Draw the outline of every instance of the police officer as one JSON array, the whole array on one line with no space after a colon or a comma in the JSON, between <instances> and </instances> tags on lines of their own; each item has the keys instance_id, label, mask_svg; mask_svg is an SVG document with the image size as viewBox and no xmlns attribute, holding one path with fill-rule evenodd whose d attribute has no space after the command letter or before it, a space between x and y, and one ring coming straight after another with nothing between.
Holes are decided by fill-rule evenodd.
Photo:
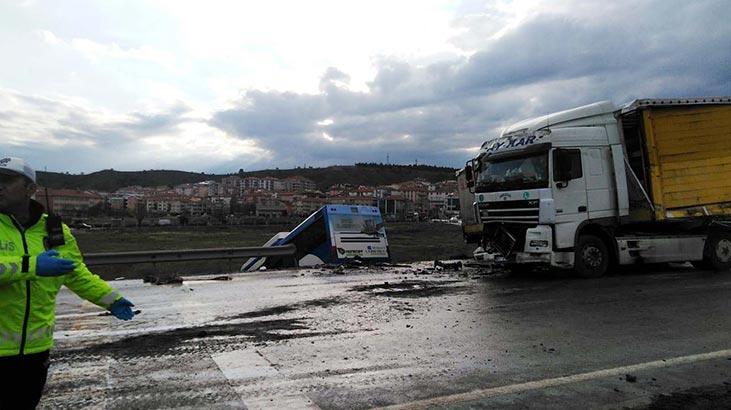
<instances>
[{"instance_id":1,"label":"police officer","mask_svg":"<svg viewBox=\"0 0 731 410\"><path fill-rule=\"evenodd\" d=\"M131 302L124 298L102 279L90 272L84 264L80 251L68 227L58 222L57 231L62 240L49 241L47 218L42 205L31 198L37 189L35 170L23 159L11 157L0 157L0 409L34 409L39 402L46 380L49 362L49 351L52 347L56 296L63 284L81 297L109 311L120 320L130 320L134 315Z\"/></svg>"}]
</instances>

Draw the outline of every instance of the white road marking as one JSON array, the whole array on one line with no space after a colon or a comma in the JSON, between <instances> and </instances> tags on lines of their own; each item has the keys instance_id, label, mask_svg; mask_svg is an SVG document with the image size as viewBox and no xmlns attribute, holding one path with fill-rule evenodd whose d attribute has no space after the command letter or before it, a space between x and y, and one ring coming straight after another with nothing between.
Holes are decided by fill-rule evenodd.
<instances>
[{"instance_id":1,"label":"white road marking","mask_svg":"<svg viewBox=\"0 0 731 410\"><path fill-rule=\"evenodd\" d=\"M210 355L214 361L227 379L233 382L241 382L249 379L264 378L276 375L278 371L254 349L246 349L220 353Z\"/></svg>"},{"instance_id":2,"label":"white road marking","mask_svg":"<svg viewBox=\"0 0 731 410\"><path fill-rule=\"evenodd\" d=\"M421 400L384 407L386 409L419 409L442 405L448 405L454 403L479 400L502 395L569 384L607 377L611 377L645 370L662 368L727 357L731 357L731 349L693 355L671 358L632 365L600 370L572 375L490 388Z\"/></svg>"},{"instance_id":3,"label":"white road marking","mask_svg":"<svg viewBox=\"0 0 731 410\"><path fill-rule=\"evenodd\" d=\"M281 394L274 396L245 397L242 393L241 389L237 387L251 380L276 376L280 373L263 355L252 349L246 349L223 353L211 354L212 358L231 385L241 398L248 409L252 410L259 409L275 409L279 410L296 409L319 409L306 395L297 392L291 392L291 394Z\"/></svg>"}]
</instances>

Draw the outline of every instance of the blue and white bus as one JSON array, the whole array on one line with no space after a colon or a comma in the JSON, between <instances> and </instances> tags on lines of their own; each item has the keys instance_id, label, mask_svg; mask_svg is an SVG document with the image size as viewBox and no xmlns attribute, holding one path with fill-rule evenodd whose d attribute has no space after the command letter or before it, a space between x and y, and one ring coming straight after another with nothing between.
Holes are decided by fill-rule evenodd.
<instances>
[{"instance_id":1,"label":"blue and white bus","mask_svg":"<svg viewBox=\"0 0 731 410\"><path fill-rule=\"evenodd\" d=\"M365 262L381 262L390 260L390 254L382 217L378 207L354 205L325 205L312 214L290 232L280 232L268 241L264 246L279 246L293 243L297 247L296 259L300 266L309 266L345 263L350 260L359 259ZM265 258L251 258L241 267L241 271L254 271L264 266L269 269L292 266L292 257L267 257Z\"/></svg>"}]
</instances>

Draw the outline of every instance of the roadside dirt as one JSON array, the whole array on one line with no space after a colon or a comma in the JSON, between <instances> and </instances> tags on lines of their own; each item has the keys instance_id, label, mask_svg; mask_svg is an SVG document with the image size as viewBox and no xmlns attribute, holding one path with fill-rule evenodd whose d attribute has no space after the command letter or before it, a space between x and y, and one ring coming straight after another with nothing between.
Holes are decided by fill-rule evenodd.
<instances>
[{"instance_id":1,"label":"roadside dirt","mask_svg":"<svg viewBox=\"0 0 731 410\"><path fill-rule=\"evenodd\" d=\"M256 246L262 246L274 233L290 230L294 226L271 225L265 226L170 227L112 229L104 230L78 231L75 235L82 253L114 252L152 250L187 249ZM387 223L386 228L393 262L398 263L440 259L458 259L471 257L474 246L463 243L462 233L460 226L441 223L418 222L420 223ZM92 271L107 280L119 278L134 279L148 277L167 277L206 274L222 274L238 271L245 259L238 260L222 260L143 264L128 266L117 266L113 265L93 267Z\"/></svg>"}]
</instances>

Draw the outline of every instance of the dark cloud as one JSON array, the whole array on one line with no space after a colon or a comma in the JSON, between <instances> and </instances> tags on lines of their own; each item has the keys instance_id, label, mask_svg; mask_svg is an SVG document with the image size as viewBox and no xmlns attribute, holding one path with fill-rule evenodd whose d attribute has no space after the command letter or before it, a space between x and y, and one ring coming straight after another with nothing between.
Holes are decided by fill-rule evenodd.
<instances>
[{"instance_id":1,"label":"dark cloud","mask_svg":"<svg viewBox=\"0 0 731 410\"><path fill-rule=\"evenodd\" d=\"M723 95L731 95L731 23L731 11L727 0L685 1L630 1L561 3L559 7L546 6L550 13L533 13L530 18L501 33L508 17L505 10L489 2L478 0L458 3L454 25L459 31L452 44L471 53L419 64L391 56L374 56L375 74L364 90L356 90L349 74L334 66L324 71L316 94L248 89L239 101L212 114L200 135L204 140L208 131L254 142L260 150L242 154L240 159L217 159L215 148L196 164L207 164L205 171L229 172L243 167L247 169L340 164L367 161L407 163L425 163L459 166L471 155L467 148L475 147L515 121L602 100L624 103L636 98ZM155 112L135 112L122 116L110 116L54 99L0 92L0 104L5 96L10 103L0 107L0 136L11 135L10 142L0 146L23 154L31 144L48 138L51 142L34 148L48 151L50 159L57 150L73 150L75 155L84 155L87 170L121 166L109 161L133 164L141 149L140 140L145 137L166 136L162 145L197 120L190 107L181 102ZM168 155L169 164L183 156ZM159 156L147 151L145 159ZM136 168L158 166L145 163ZM61 165L52 169L74 169ZM162 146L152 143L147 150ZM184 161L177 168L187 168Z\"/></svg>"},{"instance_id":2,"label":"dark cloud","mask_svg":"<svg viewBox=\"0 0 731 410\"><path fill-rule=\"evenodd\" d=\"M191 111L189 107L181 102L179 102L163 112L153 113L143 113L137 112L132 114L130 120L117 123L112 125L113 127L123 129L135 135L143 134L148 135L156 133L165 132L186 120L182 117Z\"/></svg>"},{"instance_id":3,"label":"dark cloud","mask_svg":"<svg viewBox=\"0 0 731 410\"><path fill-rule=\"evenodd\" d=\"M191 109L180 102L164 110L150 113L136 112L123 116L113 116L88 110L81 106L64 101L25 95L0 89L0 98L16 102L0 115L0 134L4 137L0 144L0 150L28 158L32 163L48 167L53 170L87 171L113 167L119 167L123 164L130 169L149 167L160 164L134 164L134 158L140 158L141 138L148 136L178 134L178 125L191 120L184 117Z\"/></svg>"},{"instance_id":4,"label":"dark cloud","mask_svg":"<svg viewBox=\"0 0 731 410\"><path fill-rule=\"evenodd\" d=\"M351 79L350 76L334 67L329 67L324 74L321 79L320 84L320 89L323 93L332 90L332 87L337 87L338 82L344 85L349 84Z\"/></svg>"},{"instance_id":5,"label":"dark cloud","mask_svg":"<svg viewBox=\"0 0 731 410\"><path fill-rule=\"evenodd\" d=\"M107 147L136 142L140 137L174 132L177 126L186 121L184 116L191 109L182 103L178 103L163 111L151 113L133 112L121 120L111 120L101 117L97 114L80 109L67 107L66 111L60 111L60 115L56 122L58 126L51 131L56 138L71 141L87 140L99 144L103 144Z\"/></svg>"},{"instance_id":6,"label":"dark cloud","mask_svg":"<svg viewBox=\"0 0 731 410\"><path fill-rule=\"evenodd\" d=\"M475 146L513 121L604 99L620 103L639 97L667 97L730 94L731 26L727 22L731 15L726 1L687 2L650 1L618 3L606 6L607 16L591 16L551 14L538 15L509 31L469 57L418 66L393 58L377 59L377 73L368 86L368 92L356 92L347 88L351 77L336 68L329 68L321 79L319 94L249 91L238 105L214 114L211 124L239 137L250 138L275 153L274 165L328 164L358 161L384 161L388 152L392 161L407 162L419 161L458 166L470 155L463 148ZM479 44L479 37L497 31L483 28L484 18L458 18L458 24L469 29L459 37L462 43ZM331 126L318 122L330 118ZM474 10L474 4L464 10Z\"/></svg>"},{"instance_id":7,"label":"dark cloud","mask_svg":"<svg viewBox=\"0 0 731 410\"><path fill-rule=\"evenodd\" d=\"M246 93L244 98L237 107L216 113L211 120L211 124L236 135L256 137L282 137L305 134L320 120L327 114L322 96L301 94L286 92L266 92L253 90Z\"/></svg>"}]
</instances>

